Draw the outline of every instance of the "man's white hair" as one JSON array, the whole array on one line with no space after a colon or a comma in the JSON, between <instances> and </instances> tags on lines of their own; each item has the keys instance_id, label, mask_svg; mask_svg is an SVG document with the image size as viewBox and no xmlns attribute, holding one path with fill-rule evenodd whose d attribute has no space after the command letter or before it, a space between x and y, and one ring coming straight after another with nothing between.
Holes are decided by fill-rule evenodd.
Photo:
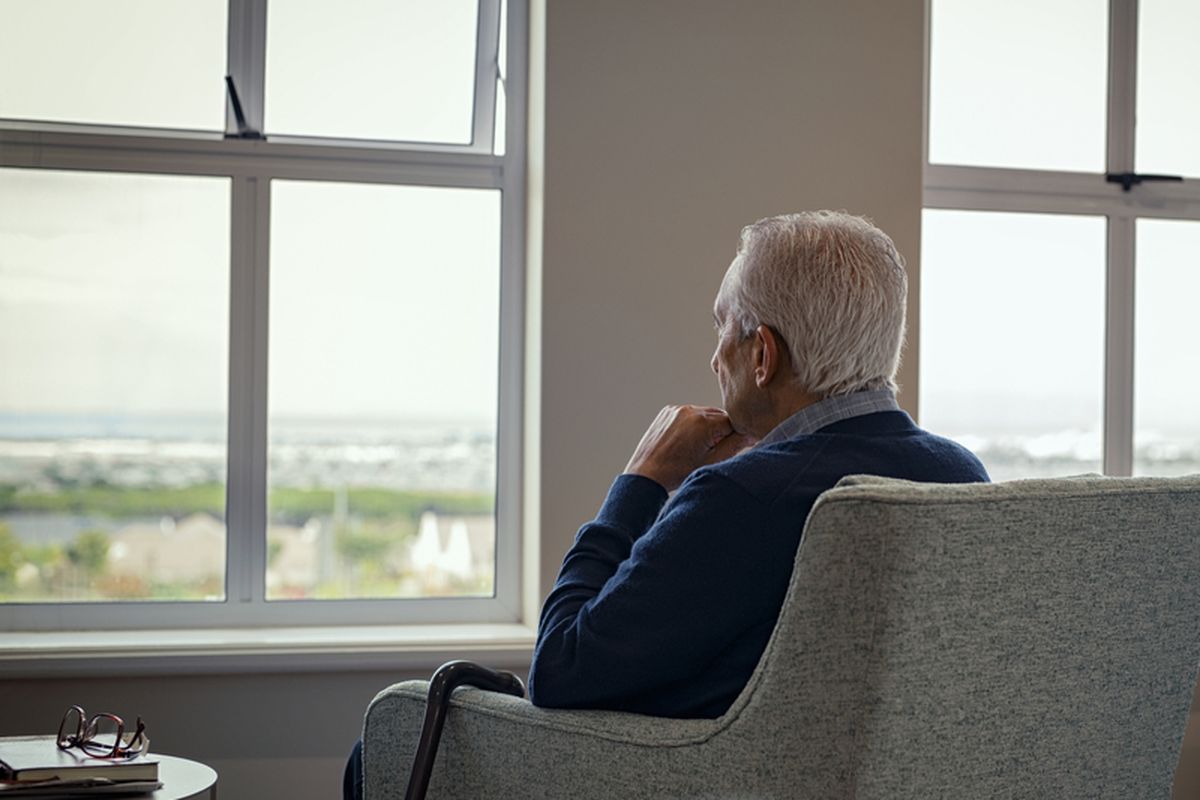
<instances>
[{"instance_id":1,"label":"man's white hair","mask_svg":"<svg viewBox=\"0 0 1200 800\"><path fill-rule=\"evenodd\" d=\"M718 295L718 306L745 338L764 324L781 336L789 353L798 388L823 398L862 390L897 389L894 380L904 336L907 281L903 260L891 239L867 219L842 212L816 211L765 218L743 229L737 256L725 276Z\"/></svg>"}]
</instances>

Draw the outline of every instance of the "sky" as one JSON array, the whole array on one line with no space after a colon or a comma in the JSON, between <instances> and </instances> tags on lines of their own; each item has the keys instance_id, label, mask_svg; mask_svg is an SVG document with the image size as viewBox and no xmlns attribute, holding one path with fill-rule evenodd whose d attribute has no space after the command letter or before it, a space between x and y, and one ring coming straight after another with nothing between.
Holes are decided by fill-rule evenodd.
<instances>
[{"instance_id":1,"label":"sky","mask_svg":"<svg viewBox=\"0 0 1200 800\"><path fill-rule=\"evenodd\" d=\"M1107 0L933 0L931 14L929 140L930 162L1100 172L1104 166L1107 72Z\"/></svg>"},{"instance_id":2,"label":"sky","mask_svg":"<svg viewBox=\"0 0 1200 800\"><path fill-rule=\"evenodd\" d=\"M229 316L229 179L72 173L0 169L0 411L222 413L225 406ZM271 411L287 416L347 416L487 419L494 414L499 291L499 195L498 191L274 181L272 219L269 394Z\"/></svg>"},{"instance_id":3,"label":"sky","mask_svg":"<svg viewBox=\"0 0 1200 800\"><path fill-rule=\"evenodd\" d=\"M227 392L229 179L0 170L0 413L35 410L224 413ZM270 409L276 415L490 418L495 408L500 196L490 191L275 182L273 187ZM1104 218L925 211L922 262L922 421L950 432L1099 428L1103 377ZM929 147L933 162L1100 172L1104 163L1107 6L1105 0L933 0ZM226 0L0 0L0 116L217 130L224 126ZM268 133L459 140L469 137L475 1L363 0L331 12L323 0L281 0L269 4L266 123ZM1196 297L1200 223L1139 223L1137 420L1141 429L1200 428L1190 401L1200 390L1189 299ZM1200 174L1200 82L1178 78L1200 72L1200 55L1186 32L1200 29L1200 4L1187 0L1142 0L1137 160L1140 169Z\"/></svg>"},{"instance_id":4,"label":"sky","mask_svg":"<svg viewBox=\"0 0 1200 800\"><path fill-rule=\"evenodd\" d=\"M995 432L1048 431L1081 426L1084 430L1100 426L1103 388L1105 229L1104 218L927 210L923 214L921 302L921 415L928 426L945 433L970 433L984 416Z\"/></svg>"},{"instance_id":5,"label":"sky","mask_svg":"<svg viewBox=\"0 0 1200 800\"><path fill-rule=\"evenodd\" d=\"M3 169L0 180L0 411L223 413L227 401L230 181L226 178L127 175ZM271 414L491 420L495 414L498 346L499 195L498 191L273 182L269 393ZM288 0L269 4L266 124L269 133L468 141L471 134L476 6L474 0L357 2L333 15L321 0ZM225 125L226 0L66 2L62 0L0 0L0 116L219 130Z\"/></svg>"},{"instance_id":6,"label":"sky","mask_svg":"<svg viewBox=\"0 0 1200 800\"><path fill-rule=\"evenodd\" d=\"M0 169L0 388L0 412L39 411L221 412L226 401L229 286L229 179L191 178Z\"/></svg>"}]
</instances>

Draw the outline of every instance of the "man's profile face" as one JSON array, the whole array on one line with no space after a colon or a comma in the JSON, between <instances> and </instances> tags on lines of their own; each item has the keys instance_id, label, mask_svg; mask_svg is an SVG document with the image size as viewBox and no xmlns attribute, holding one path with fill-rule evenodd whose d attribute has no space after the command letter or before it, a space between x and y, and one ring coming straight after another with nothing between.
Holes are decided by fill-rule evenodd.
<instances>
[{"instance_id":1,"label":"man's profile face","mask_svg":"<svg viewBox=\"0 0 1200 800\"><path fill-rule=\"evenodd\" d=\"M729 317L719 294L714 307L714 319L718 340L710 365L717 378L722 397L722 405L729 416L734 430L740 432L747 432L755 387L751 358L751 344L754 337L743 337L737 323Z\"/></svg>"}]
</instances>

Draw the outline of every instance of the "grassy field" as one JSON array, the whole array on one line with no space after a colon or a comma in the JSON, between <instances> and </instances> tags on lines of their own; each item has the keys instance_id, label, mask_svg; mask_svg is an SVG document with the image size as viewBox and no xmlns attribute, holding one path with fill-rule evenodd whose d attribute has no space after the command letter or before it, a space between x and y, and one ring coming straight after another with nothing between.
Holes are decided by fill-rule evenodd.
<instances>
[{"instance_id":1,"label":"grassy field","mask_svg":"<svg viewBox=\"0 0 1200 800\"><path fill-rule=\"evenodd\" d=\"M0 483L0 513L51 513L108 516L115 518L158 516L180 517L199 512L222 516L225 503L225 488L223 484L211 483L185 487L139 488L97 485L82 487L66 487L52 491L34 491ZM371 519L383 519L401 516L415 519L424 511L430 510L440 514L487 514L493 511L493 496L489 493L433 491L408 491L380 488L364 487L347 489L347 506L355 516ZM307 489L282 487L271 491L269 501L271 515L275 519L299 524L311 517L331 513L335 503L335 490L321 488Z\"/></svg>"}]
</instances>

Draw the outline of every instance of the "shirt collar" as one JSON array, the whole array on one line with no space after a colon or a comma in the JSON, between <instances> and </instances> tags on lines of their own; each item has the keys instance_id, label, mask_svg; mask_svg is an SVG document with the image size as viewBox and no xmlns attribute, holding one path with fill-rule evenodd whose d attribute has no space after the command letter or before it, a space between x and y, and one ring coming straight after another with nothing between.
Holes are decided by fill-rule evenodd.
<instances>
[{"instance_id":1,"label":"shirt collar","mask_svg":"<svg viewBox=\"0 0 1200 800\"><path fill-rule=\"evenodd\" d=\"M811 434L833 423L855 417L878 412L900 410L893 391L884 389L863 391L829 397L801 409L780 423L759 442L759 446L777 443L802 435Z\"/></svg>"}]
</instances>

